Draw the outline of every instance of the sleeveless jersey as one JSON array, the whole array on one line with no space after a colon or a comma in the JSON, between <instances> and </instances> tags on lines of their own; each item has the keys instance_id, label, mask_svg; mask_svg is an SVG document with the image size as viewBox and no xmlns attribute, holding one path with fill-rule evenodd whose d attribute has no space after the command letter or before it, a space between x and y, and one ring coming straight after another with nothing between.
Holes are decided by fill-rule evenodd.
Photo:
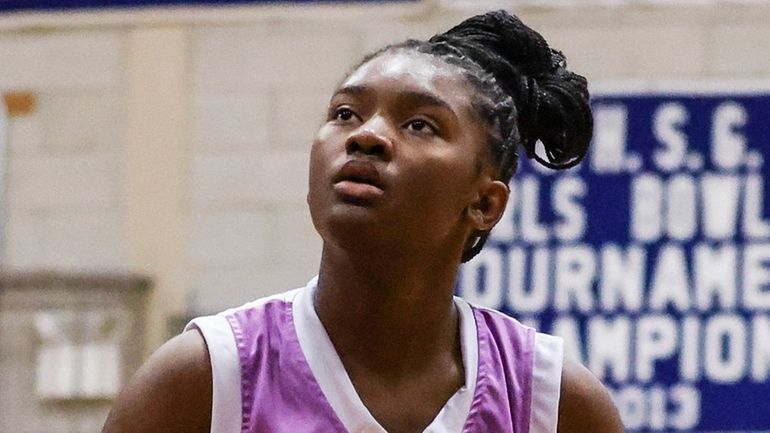
<instances>
[{"instance_id":1,"label":"sleeveless jersey","mask_svg":"<svg viewBox=\"0 0 770 433\"><path fill-rule=\"evenodd\" d=\"M206 341L211 360L213 383L211 433L386 433L359 398L314 309L312 300L317 281L316 277L306 287L255 301L213 316L195 318L185 329L198 329ZM563 353L562 339L536 332L502 313L472 305L460 298L454 298L460 320L461 351L465 372L465 383L450 399L423 433L551 433L556 431Z\"/></svg>"}]
</instances>

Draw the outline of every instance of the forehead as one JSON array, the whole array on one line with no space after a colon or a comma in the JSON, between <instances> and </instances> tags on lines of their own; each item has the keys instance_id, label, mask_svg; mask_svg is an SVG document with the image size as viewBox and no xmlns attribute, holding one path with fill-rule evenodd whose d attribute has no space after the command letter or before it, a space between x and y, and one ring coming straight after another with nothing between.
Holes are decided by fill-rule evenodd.
<instances>
[{"instance_id":1,"label":"forehead","mask_svg":"<svg viewBox=\"0 0 770 433\"><path fill-rule=\"evenodd\" d=\"M415 91L434 94L457 109L470 108L471 98L468 84L459 67L448 64L432 55L411 51L403 51L399 50L382 54L363 64L357 69L342 83L341 87L355 86L372 87L379 91L391 92L408 91Z\"/></svg>"}]
</instances>

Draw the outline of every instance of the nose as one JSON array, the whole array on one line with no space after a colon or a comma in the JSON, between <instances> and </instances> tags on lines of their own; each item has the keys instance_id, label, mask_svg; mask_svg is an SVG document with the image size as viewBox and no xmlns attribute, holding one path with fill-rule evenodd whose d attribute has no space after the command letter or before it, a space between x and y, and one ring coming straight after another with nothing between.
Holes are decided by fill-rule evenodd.
<instances>
[{"instance_id":1,"label":"nose","mask_svg":"<svg viewBox=\"0 0 770 433\"><path fill-rule=\"evenodd\" d=\"M387 132L388 131L386 122L382 119L372 118L367 122L353 132L348 138L345 145L347 154L360 153L366 155L372 155L387 161L392 157L393 147L393 143Z\"/></svg>"}]
</instances>

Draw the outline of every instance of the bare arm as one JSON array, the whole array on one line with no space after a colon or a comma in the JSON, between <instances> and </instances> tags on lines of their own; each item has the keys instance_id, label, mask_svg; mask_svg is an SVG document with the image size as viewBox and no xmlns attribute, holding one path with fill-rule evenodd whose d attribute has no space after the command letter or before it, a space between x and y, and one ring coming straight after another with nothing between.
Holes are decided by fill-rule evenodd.
<instances>
[{"instance_id":1,"label":"bare arm","mask_svg":"<svg viewBox=\"0 0 770 433\"><path fill-rule=\"evenodd\" d=\"M118 397L114 404L104 427L101 433L206 433L210 432L212 392L212 377L208 351L203 338L198 331L188 331L170 340L154 353Z\"/></svg>"},{"instance_id":2,"label":"bare arm","mask_svg":"<svg viewBox=\"0 0 770 433\"><path fill-rule=\"evenodd\" d=\"M624 429L618 412L612 401L608 392L595 376L584 367L573 360L565 359L562 376L561 395L559 403L558 428L558 433L623 433Z\"/></svg>"}]
</instances>

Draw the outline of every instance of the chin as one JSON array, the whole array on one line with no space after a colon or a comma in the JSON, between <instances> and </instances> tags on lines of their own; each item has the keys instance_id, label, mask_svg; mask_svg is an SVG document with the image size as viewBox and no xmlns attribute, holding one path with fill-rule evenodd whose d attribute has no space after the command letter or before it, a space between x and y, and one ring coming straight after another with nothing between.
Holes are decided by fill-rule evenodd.
<instances>
[{"instance_id":1,"label":"chin","mask_svg":"<svg viewBox=\"0 0 770 433\"><path fill-rule=\"evenodd\" d=\"M324 224L330 232L335 233L344 234L350 232L356 233L360 236L364 236L372 234L382 230L386 224L382 217L373 209L369 207L349 204L339 206L335 206L327 213Z\"/></svg>"},{"instance_id":2,"label":"chin","mask_svg":"<svg viewBox=\"0 0 770 433\"><path fill-rule=\"evenodd\" d=\"M321 214L311 212L314 225L324 242L330 245L336 245L345 249L353 249L364 247L369 249L381 247L393 242L396 238L393 228L394 224L388 223L373 209L369 207L346 204L338 206L334 206Z\"/></svg>"}]
</instances>

